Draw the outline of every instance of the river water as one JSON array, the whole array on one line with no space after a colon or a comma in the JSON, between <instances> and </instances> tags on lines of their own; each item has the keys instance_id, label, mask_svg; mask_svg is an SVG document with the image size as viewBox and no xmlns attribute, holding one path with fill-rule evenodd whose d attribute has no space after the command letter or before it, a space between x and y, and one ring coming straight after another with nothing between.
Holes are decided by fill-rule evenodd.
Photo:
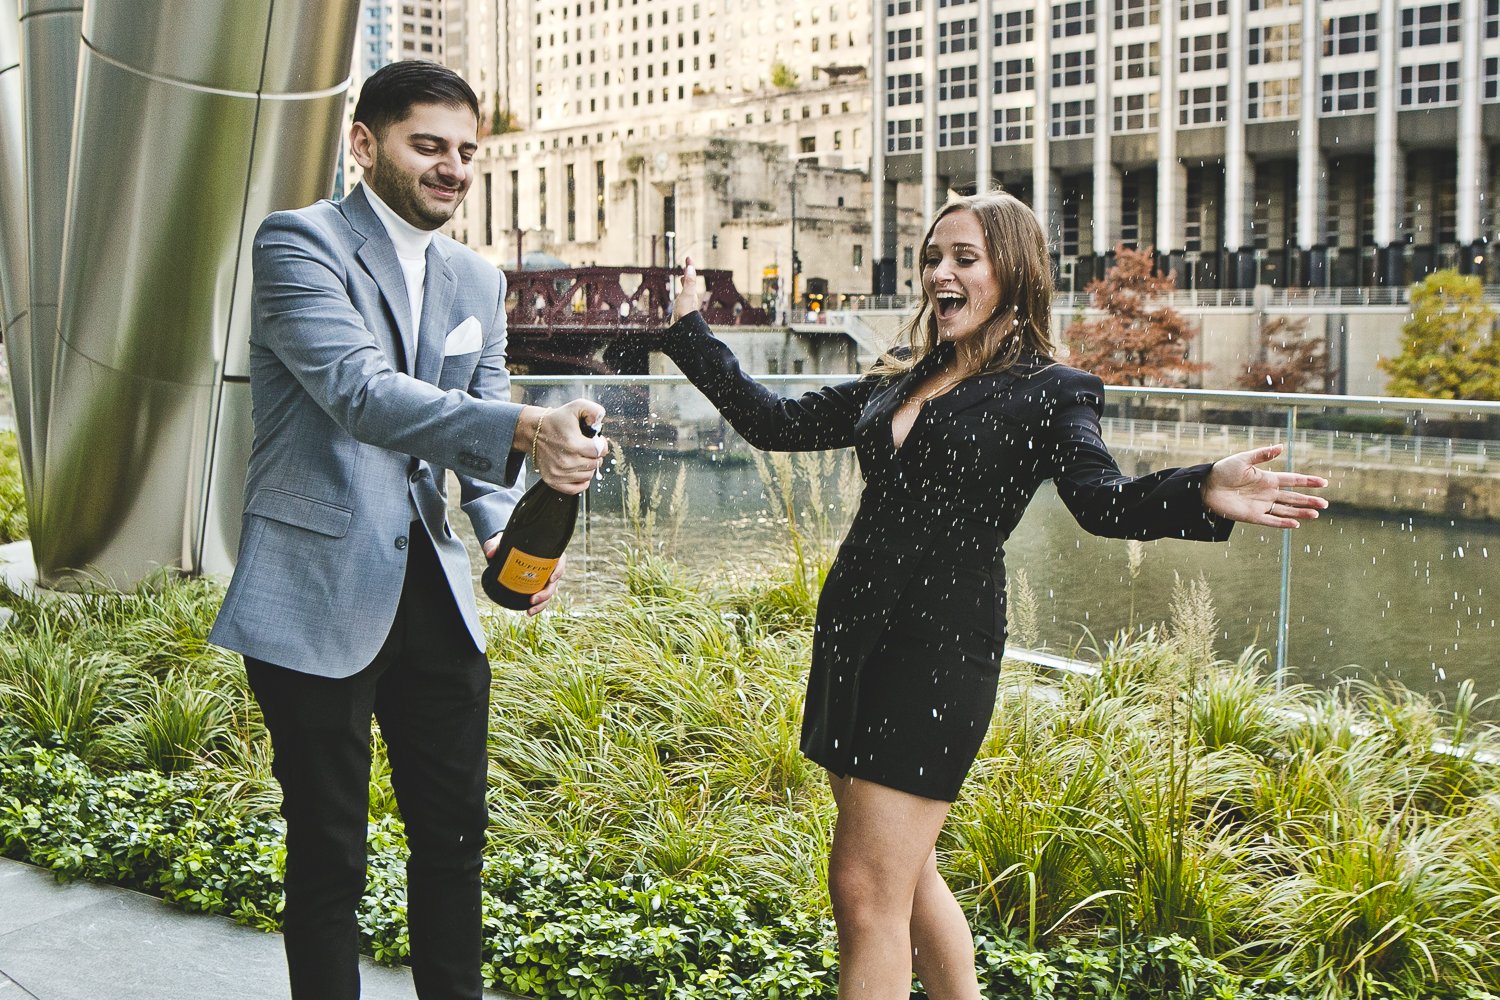
<instances>
[{"instance_id":1,"label":"river water","mask_svg":"<svg viewBox=\"0 0 1500 1000\"><path fill-rule=\"evenodd\" d=\"M1461 681L1472 677L1481 696L1500 693L1500 620L1492 595L1500 562L1500 524L1405 518L1335 508L1292 533L1288 656L1289 678L1325 687L1344 677L1393 678L1414 689L1451 695ZM1102 644L1122 629L1166 621L1175 580L1207 579L1220 624L1217 653L1231 659L1249 645L1273 648L1277 634L1282 549L1281 532L1239 524L1225 545L1160 540L1140 545L1134 567L1127 542L1093 537L1081 530L1048 484L1041 489L1005 549L1012 583L1022 570L1039 601L1041 639L1048 650L1087 658L1090 637ZM638 484L641 508L656 508L649 544L705 577L739 576L787 557L789 536L784 518L755 465L744 460L714 462L695 456L638 452L625 459ZM616 466L595 485L569 556L574 566L564 592L574 604L595 602L621 592L622 553L641 533L624 518L625 477ZM851 511L837 487L846 454L835 469L822 470L828 537L835 542ZM814 524L804 477L799 477L798 513L804 525ZM682 503L672 507L679 469L683 469Z\"/></svg>"}]
</instances>

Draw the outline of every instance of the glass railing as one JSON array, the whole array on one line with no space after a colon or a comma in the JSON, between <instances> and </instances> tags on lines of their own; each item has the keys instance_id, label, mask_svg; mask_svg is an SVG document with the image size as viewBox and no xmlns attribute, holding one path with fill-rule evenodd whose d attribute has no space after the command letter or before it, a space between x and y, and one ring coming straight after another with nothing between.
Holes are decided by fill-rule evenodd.
<instances>
[{"instance_id":1,"label":"glass railing","mask_svg":"<svg viewBox=\"0 0 1500 1000\"><path fill-rule=\"evenodd\" d=\"M1500 619L1495 598L1500 560L1500 404L1120 387L1109 389L1104 435L1125 473L1204 462L1261 444L1290 443L1278 465L1327 476L1332 510L1292 533L1240 525L1224 546L1164 540L1143 544L1092 537L1077 526L1049 485L1042 488L1005 548L1012 604L1012 647L1019 647L1017 604L1027 603L1025 646L1049 655L1089 659L1091 647L1119 633L1173 621L1173 602L1202 579L1212 599L1219 655L1233 657L1250 644L1264 648L1279 679L1325 685L1349 676L1396 679L1413 689L1451 693L1467 677L1485 694L1500 694ZM630 547L658 552L714 579L753 573L787 554L790 538L782 486L790 481L799 531L833 548L852 514L859 488L852 451L819 456L760 457L733 432L699 393L679 377L517 377L517 398L549 405L580 396L598 399L610 412L605 431L617 445L610 471L592 488L586 518L572 550L567 596L577 606L621 591L625 553ZM785 395L795 395L844 376L768 376L761 381Z\"/></svg>"}]
</instances>

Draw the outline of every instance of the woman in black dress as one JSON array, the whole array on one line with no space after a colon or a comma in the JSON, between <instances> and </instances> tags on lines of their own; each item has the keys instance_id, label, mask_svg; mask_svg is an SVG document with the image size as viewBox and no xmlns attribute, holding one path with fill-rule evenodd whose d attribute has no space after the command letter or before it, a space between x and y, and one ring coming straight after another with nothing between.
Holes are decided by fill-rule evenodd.
<instances>
[{"instance_id":1,"label":"woman in black dress","mask_svg":"<svg viewBox=\"0 0 1500 1000\"><path fill-rule=\"evenodd\" d=\"M982 743L993 709L1005 631L1003 544L1041 482L1050 478L1077 521L1095 535L1225 541L1233 520L1291 529L1328 504L1292 488L1326 486L1325 479L1258 468L1281 453L1279 445L1238 454L1214 463L1131 478L1121 474L1101 439L1102 381L1050 359L1051 273L1044 234L1030 209L1009 195L990 194L952 202L938 213L922 244L922 304L909 329L910 350L888 354L864 377L790 399L778 397L749 378L698 314L700 288L689 261L663 349L749 443L758 448L789 451L855 447L865 483L860 505L821 590L801 742L803 753L828 770L838 810L828 876L840 947L840 999L906 1000L914 968L930 1000L979 1000L971 934L963 913L936 868L936 836Z\"/></svg>"}]
</instances>

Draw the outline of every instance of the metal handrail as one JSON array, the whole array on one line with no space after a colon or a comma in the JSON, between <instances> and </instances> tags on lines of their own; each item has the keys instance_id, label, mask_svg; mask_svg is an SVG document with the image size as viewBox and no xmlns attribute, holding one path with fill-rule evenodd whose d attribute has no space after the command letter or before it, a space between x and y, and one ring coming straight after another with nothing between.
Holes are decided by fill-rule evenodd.
<instances>
[{"instance_id":1,"label":"metal handrail","mask_svg":"<svg viewBox=\"0 0 1500 1000\"><path fill-rule=\"evenodd\" d=\"M1412 413L1427 411L1490 416L1500 416L1500 401L1423 399L1371 396L1147 387L1113 385L1106 387L1111 396L1205 402L1232 402L1270 407L1381 409ZM564 385L594 386L620 384L689 385L684 375L592 375L562 376L516 375L511 379L515 384L541 386ZM792 375L755 375L756 380L767 385L822 385L857 377L851 374L824 373Z\"/></svg>"}]
</instances>

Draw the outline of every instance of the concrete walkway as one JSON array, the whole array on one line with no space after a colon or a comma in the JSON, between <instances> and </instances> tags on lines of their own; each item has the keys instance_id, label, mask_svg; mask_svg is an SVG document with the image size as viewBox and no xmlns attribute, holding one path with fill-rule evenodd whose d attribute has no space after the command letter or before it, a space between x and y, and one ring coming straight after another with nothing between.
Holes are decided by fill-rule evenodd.
<instances>
[{"instance_id":1,"label":"concrete walkway","mask_svg":"<svg viewBox=\"0 0 1500 1000\"><path fill-rule=\"evenodd\" d=\"M150 896L115 887L85 882L59 883L49 871L0 858L0 1000L205 1000L281 1000L289 997L281 937L241 926L221 917L186 913ZM362 997L366 1000L409 1000L415 996L409 970L380 967L366 960L362 969Z\"/></svg>"},{"instance_id":2,"label":"concrete walkway","mask_svg":"<svg viewBox=\"0 0 1500 1000\"><path fill-rule=\"evenodd\" d=\"M108 885L79 881L62 883L44 869L0 858L0 1000L283 1000L290 997L280 935L261 932L217 916L187 913L148 895ZM362 966L362 1000L411 1000L416 996L409 969L381 967L366 959ZM0 545L0 580L17 589L33 584L35 575L29 542ZM486 998L502 1000L510 995L491 991Z\"/></svg>"}]
</instances>

